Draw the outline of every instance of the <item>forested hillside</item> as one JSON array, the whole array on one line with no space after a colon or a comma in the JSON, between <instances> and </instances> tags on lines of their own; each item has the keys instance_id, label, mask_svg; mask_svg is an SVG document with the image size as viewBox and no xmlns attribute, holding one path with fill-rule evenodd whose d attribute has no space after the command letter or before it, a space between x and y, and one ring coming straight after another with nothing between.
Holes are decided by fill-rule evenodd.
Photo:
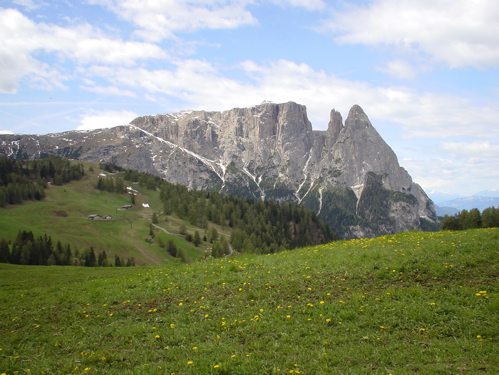
<instances>
[{"instance_id":1,"label":"forested hillside","mask_svg":"<svg viewBox=\"0 0 499 375\"><path fill-rule=\"evenodd\" d=\"M45 190L49 182L57 185L61 185L70 181L80 179L84 174L83 164L77 163L72 163L68 160L63 159L59 157L50 157L45 159L29 160L13 160L5 157L0 159L0 207L5 207L6 204L18 204L28 200L42 200L45 196Z\"/></svg>"},{"instance_id":2,"label":"forested hillside","mask_svg":"<svg viewBox=\"0 0 499 375\"><path fill-rule=\"evenodd\" d=\"M20 160L0 159L2 169L0 190L5 198L0 213L0 262L20 264L105 266L109 265L160 264L174 257L184 262L209 256L222 257L236 252L273 253L302 246L326 243L336 238L325 223L311 211L301 206L288 203L283 204L239 198L206 191L191 191L184 186L167 183L156 176L131 170L123 170L111 164L83 163L53 157L40 160Z\"/></svg>"},{"instance_id":3,"label":"forested hillside","mask_svg":"<svg viewBox=\"0 0 499 375\"><path fill-rule=\"evenodd\" d=\"M185 186L168 183L153 175L126 169L123 174L124 181L137 182L150 190L160 190L160 198L163 205L163 214L168 215L174 214L192 225L204 229L208 229L208 222L232 229L230 241L235 251L254 253L272 253L283 250L329 242L337 238L336 234L332 233L327 225L310 210L297 204L245 199L234 196L222 195L217 192L198 191L190 190ZM121 190L123 185L120 177L99 179L98 188L110 190ZM116 170L115 166L101 165L103 169L110 171Z\"/></svg>"}]
</instances>

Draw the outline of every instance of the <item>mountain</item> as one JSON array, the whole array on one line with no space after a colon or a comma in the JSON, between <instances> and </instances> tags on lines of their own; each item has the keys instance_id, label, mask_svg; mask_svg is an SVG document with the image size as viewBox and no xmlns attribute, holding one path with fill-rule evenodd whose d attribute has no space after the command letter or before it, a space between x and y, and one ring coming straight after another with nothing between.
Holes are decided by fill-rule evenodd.
<instances>
[{"instance_id":1,"label":"mountain","mask_svg":"<svg viewBox=\"0 0 499 375\"><path fill-rule=\"evenodd\" d=\"M430 191L426 191L429 197L434 203L438 205L442 202L449 201L457 198L461 198L464 196L462 195L445 191L431 190Z\"/></svg>"},{"instance_id":2,"label":"mountain","mask_svg":"<svg viewBox=\"0 0 499 375\"><path fill-rule=\"evenodd\" d=\"M438 216L453 215L464 209L469 210L473 208L477 208L482 211L484 209L492 206L499 207L499 188L495 188L478 192L471 196L465 197L450 193L433 192L429 192L429 195L436 204L435 208Z\"/></svg>"},{"instance_id":3,"label":"mountain","mask_svg":"<svg viewBox=\"0 0 499 375\"><path fill-rule=\"evenodd\" d=\"M473 208L477 208L482 211L486 208L494 206L495 207L499 207L499 197L481 196L469 196L471 197L458 198L448 201L439 203L437 211L438 211L440 215L440 209L445 207L449 208L453 208L459 211L464 210L464 209L469 210Z\"/></svg>"},{"instance_id":4,"label":"mountain","mask_svg":"<svg viewBox=\"0 0 499 375\"><path fill-rule=\"evenodd\" d=\"M52 154L83 160L110 162L122 167L158 175L170 182L181 184L193 189L214 190L247 198L257 198L300 203L313 210L344 238L374 236L421 228L421 219L436 223L437 218L433 204L421 187L414 182L406 170L399 166L396 155L377 132L360 106L353 105L344 123L339 112L332 110L327 131L314 131L308 119L305 106L291 102L279 104L265 102L260 105L220 112L192 111L140 117L125 125L112 128L88 131L75 131L44 135L0 135L0 155L16 158L39 158Z\"/></svg>"},{"instance_id":5,"label":"mountain","mask_svg":"<svg viewBox=\"0 0 499 375\"><path fill-rule=\"evenodd\" d=\"M457 214L459 211L460 210L454 207L451 207L435 205L435 207L437 215L441 217L446 215L451 216Z\"/></svg>"},{"instance_id":6,"label":"mountain","mask_svg":"<svg viewBox=\"0 0 499 375\"><path fill-rule=\"evenodd\" d=\"M478 197L494 197L499 198L499 187L497 188L495 188L478 192L478 193L473 194L473 196Z\"/></svg>"}]
</instances>

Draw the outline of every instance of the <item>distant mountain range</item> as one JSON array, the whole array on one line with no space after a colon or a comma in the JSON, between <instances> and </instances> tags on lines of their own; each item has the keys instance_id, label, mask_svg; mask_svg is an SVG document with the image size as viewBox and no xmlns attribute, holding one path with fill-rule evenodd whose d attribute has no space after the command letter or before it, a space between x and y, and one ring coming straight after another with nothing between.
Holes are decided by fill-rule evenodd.
<instances>
[{"instance_id":1,"label":"distant mountain range","mask_svg":"<svg viewBox=\"0 0 499 375\"><path fill-rule=\"evenodd\" d=\"M435 208L438 216L452 215L464 209L469 210L475 208L477 208L482 211L486 208L493 206L499 206L499 188L495 188L475 193L471 196L465 197L460 197L458 196L454 198L440 201L439 200L445 197L450 198L452 194L441 193L437 192L433 194L429 194L432 199L435 203Z\"/></svg>"}]
</instances>

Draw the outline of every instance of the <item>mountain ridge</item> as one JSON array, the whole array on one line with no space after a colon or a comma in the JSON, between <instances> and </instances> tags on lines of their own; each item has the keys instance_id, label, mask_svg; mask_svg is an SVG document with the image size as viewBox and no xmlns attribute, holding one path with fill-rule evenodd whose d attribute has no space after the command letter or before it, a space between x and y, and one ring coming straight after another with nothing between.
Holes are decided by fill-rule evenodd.
<instances>
[{"instance_id":1,"label":"mountain ridge","mask_svg":"<svg viewBox=\"0 0 499 375\"><path fill-rule=\"evenodd\" d=\"M138 117L127 125L91 131L74 131L40 136L0 135L0 154L15 158L26 157L35 159L51 153L83 160L104 161L124 167L158 175L170 182L181 184L193 189L213 190L249 198L297 202L313 210L344 237L367 237L420 228L421 219L433 222L437 220L433 203L422 189L398 163L396 155L377 132L360 106L353 105L344 123L339 111L331 110L327 131L313 130L304 106L293 102L279 104L269 103L243 108L236 108L222 112L192 111Z\"/></svg>"}]
</instances>

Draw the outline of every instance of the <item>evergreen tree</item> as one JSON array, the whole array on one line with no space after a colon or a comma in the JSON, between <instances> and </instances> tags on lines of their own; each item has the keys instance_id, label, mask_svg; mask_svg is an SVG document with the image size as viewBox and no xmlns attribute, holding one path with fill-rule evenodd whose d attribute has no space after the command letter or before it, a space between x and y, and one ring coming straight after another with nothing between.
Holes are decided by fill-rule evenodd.
<instances>
[{"instance_id":1,"label":"evergreen tree","mask_svg":"<svg viewBox=\"0 0 499 375\"><path fill-rule=\"evenodd\" d=\"M495 207L491 207L484 209L482 213L482 227L485 228L499 227L499 209Z\"/></svg>"},{"instance_id":2,"label":"evergreen tree","mask_svg":"<svg viewBox=\"0 0 499 375\"><path fill-rule=\"evenodd\" d=\"M442 224L441 229L444 230L458 230L459 228L459 221L457 217L455 216L451 216L445 215L441 223Z\"/></svg>"},{"instance_id":3,"label":"evergreen tree","mask_svg":"<svg viewBox=\"0 0 499 375\"><path fill-rule=\"evenodd\" d=\"M210 242L213 243L213 242L218 240L218 232L216 228L215 227L211 227L210 232Z\"/></svg>"},{"instance_id":4,"label":"evergreen tree","mask_svg":"<svg viewBox=\"0 0 499 375\"><path fill-rule=\"evenodd\" d=\"M177 248L173 240L170 239L168 242L167 247L167 251L171 257L177 257Z\"/></svg>"},{"instance_id":5,"label":"evergreen tree","mask_svg":"<svg viewBox=\"0 0 499 375\"><path fill-rule=\"evenodd\" d=\"M201 244L201 240L200 235L198 231L195 231L195 232L193 240L194 245L197 247Z\"/></svg>"},{"instance_id":6,"label":"evergreen tree","mask_svg":"<svg viewBox=\"0 0 499 375\"><path fill-rule=\"evenodd\" d=\"M3 240L0 240L0 263L9 263L10 251L9 245L5 239L1 239Z\"/></svg>"},{"instance_id":7,"label":"evergreen tree","mask_svg":"<svg viewBox=\"0 0 499 375\"><path fill-rule=\"evenodd\" d=\"M84 266L89 267L93 267L97 266L97 261L95 253L93 247L90 247L90 248L89 252L88 250L85 256L85 261Z\"/></svg>"},{"instance_id":8,"label":"evergreen tree","mask_svg":"<svg viewBox=\"0 0 499 375\"><path fill-rule=\"evenodd\" d=\"M468 228L480 228L482 225L482 219L480 211L476 208L474 208L470 210L468 220Z\"/></svg>"},{"instance_id":9,"label":"evergreen tree","mask_svg":"<svg viewBox=\"0 0 499 375\"><path fill-rule=\"evenodd\" d=\"M222 249L222 247L219 241L215 241L212 246L212 250L211 253L212 257L217 258L219 258L223 256Z\"/></svg>"},{"instance_id":10,"label":"evergreen tree","mask_svg":"<svg viewBox=\"0 0 499 375\"><path fill-rule=\"evenodd\" d=\"M186 228L185 224L182 223L179 227L179 233L183 235L187 234L186 233Z\"/></svg>"},{"instance_id":11,"label":"evergreen tree","mask_svg":"<svg viewBox=\"0 0 499 375\"><path fill-rule=\"evenodd\" d=\"M134 257L130 257L132 258L128 258L127 261L126 266L128 267L135 266L135 261Z\"/></svg>"}]
</instances>

